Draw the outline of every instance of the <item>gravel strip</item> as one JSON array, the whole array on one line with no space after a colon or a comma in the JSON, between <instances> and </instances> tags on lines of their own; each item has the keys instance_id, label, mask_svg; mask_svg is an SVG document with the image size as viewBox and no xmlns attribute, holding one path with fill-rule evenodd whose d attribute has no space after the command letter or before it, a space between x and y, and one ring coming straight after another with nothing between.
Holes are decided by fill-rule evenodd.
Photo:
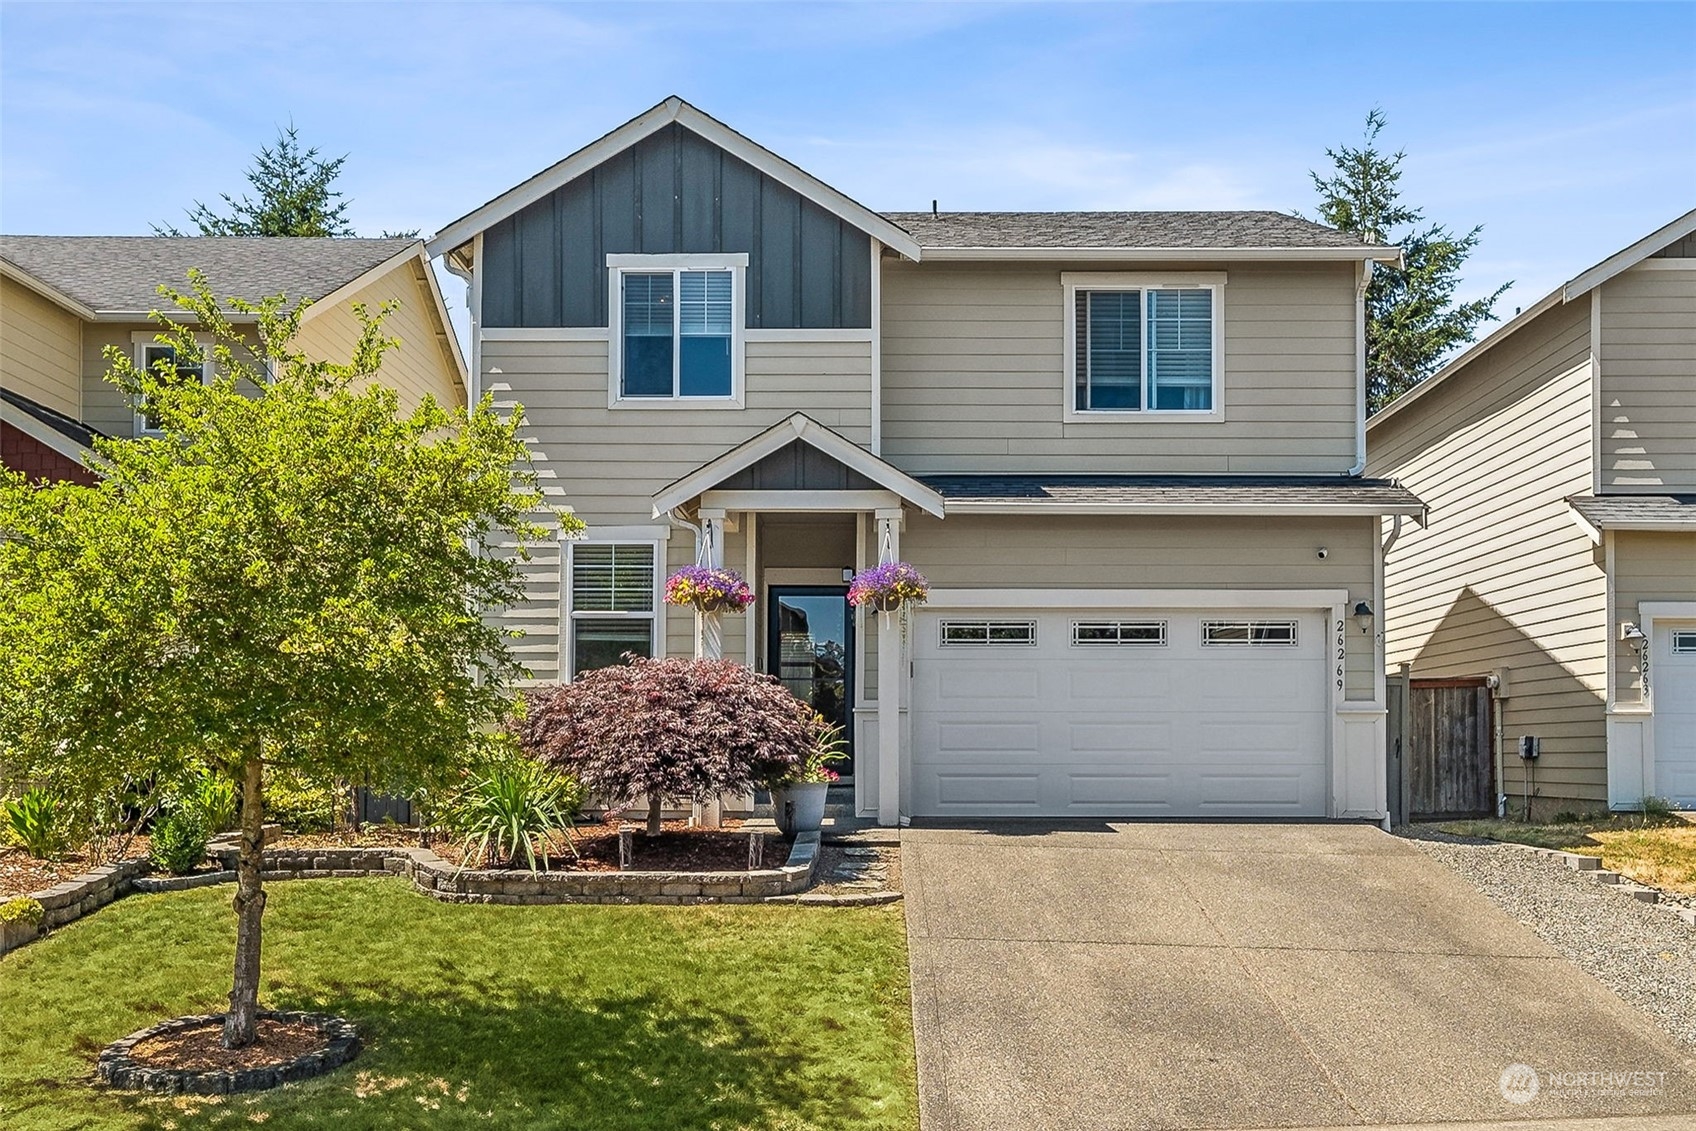
<instances>
[{"instance_id":1,"label":"gravel strip","mask_svg":"<svg viewBox=\"0 0 1696 1131\"><path fill-rule=\"evenodd\" d=\"M1677 1040L1696 1049L1696 932L1668 911L1630 898L1567 868L1561 861L1506 844L1465 840L1425 829L1398 829L1400 835L1474 884L1482 893L1556 950L1648 1015Z\"/></svg>"}]
</instances>

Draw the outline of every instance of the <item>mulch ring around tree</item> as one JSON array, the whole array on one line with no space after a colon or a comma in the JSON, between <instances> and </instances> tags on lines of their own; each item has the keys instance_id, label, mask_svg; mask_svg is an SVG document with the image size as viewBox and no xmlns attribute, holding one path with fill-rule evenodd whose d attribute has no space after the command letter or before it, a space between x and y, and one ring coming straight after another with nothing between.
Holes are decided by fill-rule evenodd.
<instances>
[{"instance_id":1,"label":"mulch ring around tree","mask_svg":"<svg viewBox=\"0 0 1696 1131\"><path fill-rule=\"evenodd\" d=\"M352 1023L330 1015L295 1012L260 1011L255 1042L243 1049L229 1050L221 1045L223 1014L198 1015L173 1019L114 1042L101 1052L96 1069L102 1082L117 1088L169 1094L224 1094L259 1090L318 1076L352 1060L362 1046Z\"/></svg>"}]
</instances>

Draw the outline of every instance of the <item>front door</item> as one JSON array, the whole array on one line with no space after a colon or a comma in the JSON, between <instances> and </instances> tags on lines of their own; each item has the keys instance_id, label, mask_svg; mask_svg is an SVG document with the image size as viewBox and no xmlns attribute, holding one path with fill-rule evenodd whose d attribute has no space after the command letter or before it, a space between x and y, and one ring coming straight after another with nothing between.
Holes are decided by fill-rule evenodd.
<instances>
[{"instance_id":1,"label":"front door","mask_svg":"<svg viewBox=\"0 0 1696 1131\"><path fill-rule=\"evenodd\" d=\"M853 622L845 586L771 586L767 606L767 670L830 723L840 727L852 752ZM836 770L845 776L851 772L852 763L836 763Z\"/></svg>"}]
</instances>

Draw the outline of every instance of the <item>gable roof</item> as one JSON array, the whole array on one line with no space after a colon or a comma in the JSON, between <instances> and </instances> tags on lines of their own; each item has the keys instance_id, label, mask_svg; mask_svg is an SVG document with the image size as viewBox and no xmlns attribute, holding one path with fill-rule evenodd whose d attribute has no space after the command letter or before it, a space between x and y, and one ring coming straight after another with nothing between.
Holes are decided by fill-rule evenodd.
<instances>
[{"instance_id":1,"label":"gable roof","mask_svg":"<svg viewBox=\"0 0 1696 1131\"><path fill-rule=\"evenodd\" d=\"M910 504L940 518L944 508L942 497L928 486L799 411L658 491L653 497L653 517L659 517L786 448L799 440Z\"/></svg>"},{"instance_id":2,"label":"gable roof","mask_svg":"<svg viewBox=\"0 0 1696 1131\"><path fill-rule=\"evenodd\" d=\"M1041 253L1092 251L1184 252L1215 251L1276 253L1279 258L1294 258L1290 253L1308 253L1311 257L1397 261L1400 249L1363 242L1353 235L1294 215L1259 209L1254 211L943 212L892 212L885 215L915 235L929 259L1006 257L1008 252Z\"/></svg>"},{"instance_id":3,"label":"gable roof","mask_svg":"<svg viewBox=\"0 0 1696 1131\"><path fill-rule=\"evenodd\" d=\"M430 255L442 255L459 247L484 230L541 199L674 121L909 258L919 258L919 243L897 225L674 95L661 103L474 210L444 226L428 243Z\"/></svg>"},{"instance_id":4,"label":"gable roof","mask_svg":"<svg viewBox=\"0 0 1696 1131\"><path fill-rule=\"evenodd\" d=\"M1537 317L1554 307L1584 296L1600 285L1696 232L1696 209L1693 209L1571 279L1496 328L1493 332L1468 347L1432 375L1402 394L1367 420L1369 430L1417 401L1483 353L1499 344Z\"/></svg>"},{"instance_id":5,"label":"gable roof","mask_svg":"<svg viewBox=\"0 0 1696 1131\"><path fill-rule=\"evenodd\" d=\"M93 320L140 319L161 306L160 284L184 287L190 267L204 271L219 292L255 300L283 291L291 299L319 299L410 251L422 252L423 244L415 239L302 238L0 235L0 260L94 313Z\"/></svg>"},{"instance_id":6,"label":"gable roof","mask_svg":"<svg viewBox=\"0 0 1696 1131\"><path fill-rule=\"evenodd\" d=\"M1672 495L1651 495L1571 496L1565 500L1590 530L1598 532L1605 529L1646 530L1696 530L1696 494L1676 494ZM1593 540L1601 541L1598 533Z\"/></svg>"}]
</instances>

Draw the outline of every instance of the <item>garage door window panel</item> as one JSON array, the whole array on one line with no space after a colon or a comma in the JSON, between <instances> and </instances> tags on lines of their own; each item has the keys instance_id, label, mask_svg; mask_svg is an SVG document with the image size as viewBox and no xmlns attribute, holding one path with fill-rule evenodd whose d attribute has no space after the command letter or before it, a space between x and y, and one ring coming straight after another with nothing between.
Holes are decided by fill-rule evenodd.
<instances>
[{"instance_id":1,"label":"garage door window panel","mask_svg":"<svg viewBox=\"0 0 1696 1131\"><path fill-rule=\"evenodd\" d=\"M1034 621L942 621L940 632L940 643L945 647L968 646L992 647L1001 646L1034 646L1036 642L1036 625Z\"/></svg>"},{"instance_id":2,"label":"garage door window panel","mask_svg":"<svg viewBox=\"0 0 1696 1131\"><path fill-rule=\"evenodd\" d=\"M1072 644L1077 647L1120 646L1164 647L1167 642L1167 623L1163 621L1080 621L1072 623Z\"/></svg>"},{"instance_id":3,"label":"garage door window panel","mask_svg":"<svg viewBox=\"0 0 1696 1131\"><path fill-rule=\"evenodd\" d=\"M1202 645L1209 647L1295 647L1298 643L1296 621L1204 621L1202 627Z\"/></svg>"}]
</instances>

